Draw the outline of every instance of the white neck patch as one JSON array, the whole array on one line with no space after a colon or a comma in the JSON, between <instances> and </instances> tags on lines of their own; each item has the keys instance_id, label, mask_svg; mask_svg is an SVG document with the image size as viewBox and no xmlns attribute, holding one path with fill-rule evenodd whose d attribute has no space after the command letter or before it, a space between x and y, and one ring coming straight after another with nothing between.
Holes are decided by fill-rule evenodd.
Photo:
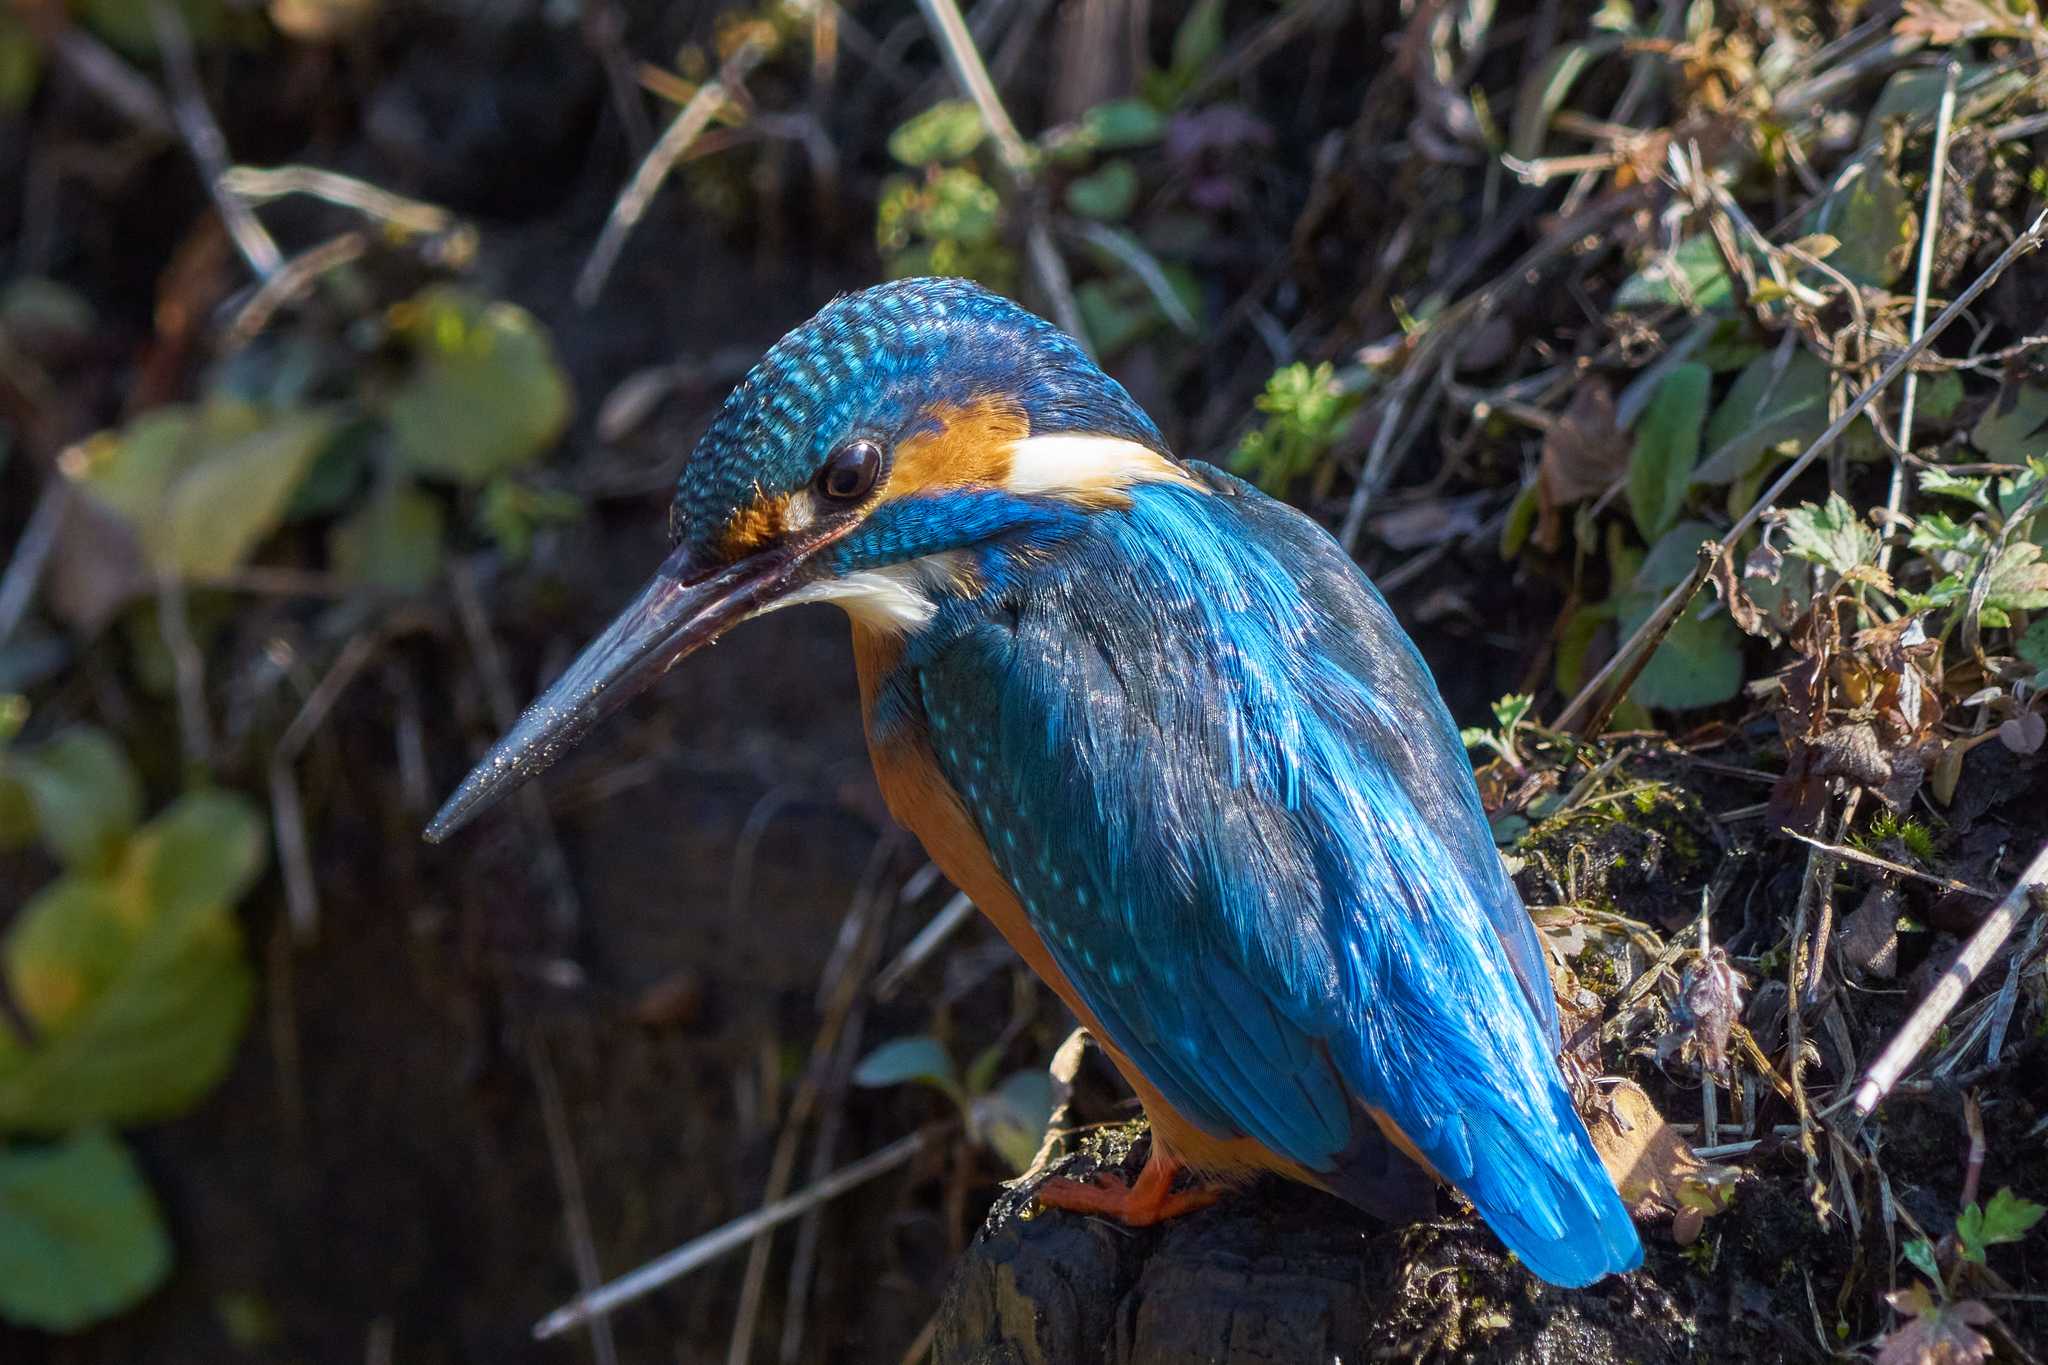
<instances>
[{"instance_id":1,"label":"white neck patch","mask_svg":"<svg viewBox=\"0 0 2048 1365\"><path fill-rule=\"evenodd\" d=\"M897 564L818 579L775 601L755 615L812 602L834 602L861 624L893 634L906 634L922 629L938 611L937 590L941 584L958 580L965 568L965 558L950 550Z\"/></svg>"},{"instance_id":2,"label":"white neck patch","mask_svg":"<svg viewBox=\"0 0 2048 1365\"><path fill-rule=\"evenodd\" d=\"M1022 438L1010 446L1011 462L1004 486L1011 492L1089 501L1116 495L1135 483L1170 482L1200 487L1183 468L1146 446L1123 438L1074 433L1059 433Z\"/></svg>"}]
</instances>

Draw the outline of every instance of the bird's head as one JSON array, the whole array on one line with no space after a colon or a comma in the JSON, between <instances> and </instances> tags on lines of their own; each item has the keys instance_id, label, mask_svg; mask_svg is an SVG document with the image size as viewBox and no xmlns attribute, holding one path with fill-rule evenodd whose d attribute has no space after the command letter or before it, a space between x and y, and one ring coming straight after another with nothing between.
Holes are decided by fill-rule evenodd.
<instances>
[{"instance_id":1,"label":"bird's head","mask_svg":"<svg viewBox=\"0 0 2048 1365\"><path fill-rule=\"evenodd\" d=\"M963 280L898 281L837 299L775 344L727 399L685 466L671 507L669 554L647 585L483 759L436 816L426 834L436 842L552 762L601 719L688 654L750 617L799 602L834 601L874 630L913 632L929 621L945 598L982 591L1004 555L1029 551L1070 533L1090 515L1123 505L1133 483L1189 479L1137 403L1063 332L1014 304Z\"/></svg>"}]
</instances>

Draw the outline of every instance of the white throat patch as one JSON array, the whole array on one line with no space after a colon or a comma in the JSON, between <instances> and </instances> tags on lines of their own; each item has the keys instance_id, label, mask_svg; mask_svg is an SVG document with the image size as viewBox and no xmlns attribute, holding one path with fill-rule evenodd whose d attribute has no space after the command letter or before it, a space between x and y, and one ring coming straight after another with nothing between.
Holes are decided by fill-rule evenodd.
<instances>
[{"instance_id":1,"label":"white throat patch","mask_svg":"<svg viewBox=\"0 0 2048 1365\"><path fill-rule=\"evenodd\" d=\"M812 602L834 602L863 625L892 634L907 634L923 628L938 611L937 591L942 585L959 580L967 568L964 556L948 551L893 565L861 570L835 578L823 578L806 585L768 605L755 615Z\"/></svg>"}]
</instances>

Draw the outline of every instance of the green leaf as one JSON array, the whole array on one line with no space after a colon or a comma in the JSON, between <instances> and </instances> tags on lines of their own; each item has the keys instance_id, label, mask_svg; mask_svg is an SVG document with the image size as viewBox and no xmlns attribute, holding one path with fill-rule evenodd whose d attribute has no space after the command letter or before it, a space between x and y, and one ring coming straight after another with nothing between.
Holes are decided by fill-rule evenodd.
<instances>
[{"instance_id":1,"label":"green leaf","mask_svg":"<svg viewBox=\"0 0 2048 1365\"><path fill-rule=\"evenodd\" d=\"M1921 491L1934 495L1966 501L1986 510L1991 509L1991 498L1988 478L1956 475L1939 468L1928 468L1918 471L1918 483Z\"/></svg>"},{"instance_id":2,"label":"green leaf","mask_svg":"<svg viewBox=\"0 0 2048 1365\"><path fill-rule=\"evenodd\" d=\"M2022 1239L2048 1212L2047 1208L2018 1196L2009 1188L2000 1188L1983 1208L1980 1226L1982 1244L1987 1246L2016 1242Z\"/></svg>"},{"instance_id":3,"label":"green leaf","mask_svg":"<svg viewBox=\"0 0 2048 1365\"><path fill-rule=\"evenodd\" d=\"M1908 547L1921 553L1974 555L1986 549L1986 537L1974 522L1959 523L1944 512L1928 512L1918 519L1909 537Z\"/></svg>"},{"instance_id":4,"label":"green leaf","mask_svg":"<svg viewBox=\"0 0 2048 1365\"><path fill-rule=\"evenodd\" d=\"M1618 288L1613 307L1623 310L1645 309L1684 305L1689 294L1691 302L1707 312L1726 307L1733 297L1719 249L1710 234L1702 233L1683 240L1669 255L1660 254ZM1683 293L1671 280L1673 270L1687 287Z\"/></svg>"},{"instance_id":5,"label":"green leaf","mask_svg":"<svg viewBox=\"0 0 2048 1365\"><path fill-rule=\"evenodd\" d=\"M1094 147L1105 150L1122 150L1154 144L1163 137L1167 126L1165 116L1143 99L1131 97L1098 104L1089 109L1081 119L1082 134Z\"/></svg>"},{"instance_id":6,"label":"green leaf","mask_svg":"<svg viewBox=\"0 0 2048 1365\"><path fill-rule=\"evenodd\" d=\"M1501 732L1505 733L1512 732L1529 714L1533 706L1533 696L1529 694L1509 694L1492 703L1490 709Z\"/></svg>"},{"instance_id":7,"label":"green leaf","mask_svg":"<svg viewBox=\"0 0 2048 1365\"><path fill-rule=\"evenodd\" d=\"M412 349L412 370L384 406L400 456L415 473L468 485L481 484L497 473L529 464L556 442L570 418L572 401L568 380L557 363L548 336L530 314L507 302L488 303L470 292L438 285L393 309L393 329Z\"/></svg>"},{"instance_id":8,"label":"green leaf","mask_svg":"<svg viewBox=\"0 0 2048 1365\"><path fill-rule=\"evenodd\" d=\"M93 497L133 524L149 560L158 570L186 578L216 577L237 567L282 521L291 496L335 430L336 414L320 409L267 410L234 400L218 399L199 409L167 404L136 419L118 433L102 433L81 445L65 467Z\"/></svg>"},{"instance_id":9,"label":"green leaf","mask_svg":"<svg viewBox=\"0 0 2048 1365\"><path fill-rule=\"evenodd\" d=\"M1067 186L1064 198L1068 209L1081 216L1109 222L1119 221L1127 217L1135 205L1139 191L1139 176L1129 160L1118 158L1107 162L1093 173L1076 179Z\"/></svg>"},{"instance_id":10,"label":"green leaf","mask_svg":"<svg viewBox=\"0 0 2048 1365\"><path fill-rule=\"evenodd\" d=\"M2006 613L2017 610L2030 611L2048 607L2048 563L2038 562L2043 552L2042 546L2029 542L2007 544L1992 565L1983 603L1985 624L2001 626L2007 624Z\"/></svg>"},{"instance_id":11,"label":"green leaf","mask_svg":"<svg viewBox=\"0 0 2048 1365\"><path fill-rule=\"evenodd\" d=\"M887 143L889 152L898 162L912 167L957 161L971 154L987 136L987 129L975 105L969 100L954 99L942 101L914 116L891 133Z\"/></svg>"},{"instance_id":12,"label":"green leaf","mask_svg":"<svg viewBox=\"0 0 2048 1365\"><path fill-rule=\"evenodd\" d=\"M172 1266L172 1250L157 1203L124 1145L102 1128L87 1128L50 1147L0 1149L0 1318L49 1332L75 1332L130 1308L162 1283Z\"/></svg>"},{"instance_id":13,"label":"green leaf","mask_svg":"<svg viewBox=\"0 0 2048 1365\"><path fill-rule=\"evenodd\" d=\"M1839 493L1831 493L1825 505L1804 504L1784 514L1782 523L1786 533L1785 553L1824 566L1842 576L1874 560L1877 549L1877 537Z\"/></svg>"},{"instance_id":14,"label":"green leaf","mask_svg":"<svg viewBox=\"0 0 2048 1365\"><path fill-rule=\"evenodd\" d=\"M36 749L6 754L0 762L27 796L44 842L61 862L74 869L96 872L110 866L121 845L139 822L142 810L141 784L120 746L106 733L90 726L71 728Z\"/></svg>"},{"instance_id":15,"label":"green leaf","mask_svg":"<svg viewBox=\"0 0 2048 1365\"><path fill-rule=\"evenodd\" d=\"M1960 406L1965 393L1961 376L1951 369L1920 376L1916 391L1915 410L1921 417L1934 422L1944 422L1952 417Z\"/></svg>"},{"instance_id":16,"label":"green leaf","mask_svg":"<svg viewBox=\"0 0 2048 1365\"><path fill-rule=\"evenodd\" d=\"M1190 84L1221 48L1224 36L1222 0L1198 0L1176 31L1173 43L1171 73L1182 85Z\"/></svg>"},{"instance_id":17,"label":"green leaf","mask_svg":"<svg viewBox=\"0 0 2048 1365\"><path fill-rule=\"evenodd\" d=\"M1645 707L1672 710L1697 709L1727 701L1739 692L1743 678L1739 633L1724 612L1700 620L1701 598L1682 612L1629 691L1628 698ZM1718 538L1713 527L1698 521L1681 523L1663 536L1648 552L1625 594L1616 602L1617 639L1626 639L1645 621L1665 594L1691 572L1701 542Z\"/></svg>"},{"instance_id":18,"label":"green leaf","mask_svg":"<svg viewBox=\"0 0 2048 1365\"><path fill-rule=\"evenodd\" d=\"M1760 355L1742 370L1707 422L1704 435L1706 456L1694 472L1695 483L1718 485L1756 474L1773 462L1767 456L1784 445L1803 447L1824 432L1828 423L1829 372L1824 362L1803 348L1791 352L1780 369L1776 353Z\"/></svg>"},{"instance_id":19,"label":"green leaf","mask_svg":"<svg viewBox=\"0 0 2048 1365\"><path fill-rule=\"evenodd\" d=\"M991 1092L977 1097L972 1107L973 1125L982 1141L1004 1159L1013 1171L1022 1172L1028 1168L1041 1145L1054 1103L1054 1087L1048 1071L1035 1068L1015 1071Z\"/></svg>"},{"instance_id":20,"label":"green leaf","mask_svg":"<svg viewBox=\"0 0 2048 1365\"><path fill-rule=\"evenodd\" d=\"M2035 621L2019 636L2014 645L2015 652L2020 659L2040 670L2048 670L2048 616Z\"/></svg>"},{"instance_id":21,"label":"green leaf","mask_svg":"<svg viewBox=\"0 0 2048 1365\"><path fill-rule=\"evenodd\" d=\"M920 1035L893 1039L882 1044L860 1061L850 1077L855 1085L874 1088L913 1082L929 1085L957 1097L961 1093L952 1058L943 1044L933 1037Z\"/></svg>"},{"instance_id":22,"label":"green leaf","mask_svg":"<svg viewBox=\"0 0 2048 1365\"><path fill-rule=\"evenodd\" d=\"M1578 79L1596 59L1621 47L1623 38L1609 37L1557 46L1539 67L1525 79L1518 90L1507 152L1520 161L1532 161L1540 155L1551 120L1561 109Z\"/></svg>"},{"instance_id":23,"label":"green leaf","mask_svg":"<svg viewBox=\"0 0 2048 1365\"><path fill-rule=\"evenodd\" d=\"M1888 287L1905 272L1916 237L1916 214L1897 175L1887 166L1880 152L1864 158L1863 169L1816 210L1811 231L1831 233L1841 244L1828 258L1828 264L1857 284Z\"/></svg>"},{"instance_id":24,"label":"green leaf","mask_svg":"<svg viewBox=\"0 0 2048 1365\"><path fill-rule=\"evenodd\" d=\"M265 848L261 821L253 804L238 796L200 791L182 798L130 841L117 867L106 876L67 875L34 897L15 920L0 956L10 990L36 1032L31 1045L0 1029L0 1127L52 1133L84 1123L141 1121L181 1113L216 1083L230 1062L247 1018L253 985L238 923L230 909L261 869Z\"/></svg>"},{"instance_id":25,"label":"green leaf","mask_svg":"<svg viewBox=\"0 0 2048 1365\"><path fill-rule=\"evenodd\" d=\"M1933 1281L1939 1283L1941 1279L1933 1246L1927 1239L1912 1239L1907 1242L1902 1249L1907 1260Z\"/></svg>"},{"instance_id":26,"label":"green leaf","mask_svg":"<svg viewBox=\"0 0 2048 1365\"><path fill-rule=\"evenodd\" d=\"M330 560L336 573L349 580L403 593L420 593L434 581L440 571L445 520L439 498L407 484L380 490L346 519L330 529L328 539Z\"/></svg>"},{"instance_id":27,"label":"green leaf","mask_svg":"<svg viewBox=\"0 0 2048 1365\"><path fill-rule=\"evenodd\" d=\"M158 563L189 579L220 577L237 567L282 521L291 496L334 430L334 414L316 410L289 412L242 439L212 450L169 489L160 537L144 533L145 544L156 548Z\"/></svg>"},{"instance_id":28,"label":"green leaf","mask_svg":"<svg viewBox=\"0 0 2048 1365\"><path fill-rule=\"evenodd\" d=\"M1972 442L1988 459L2002 463L2021 463L2033 456L2048 455L2048 387L2030 383L2005 387L1970 432Z\"/></svg>"},{"instance_id":29,"label":"green leaf","mask_svg":"<svg viewBox=\"0 0 2048 1365\"><path fill-rule=\"evenodd\" d=\"M1646 542L1653 542L1678 519L1697 461L1713 374L1705 364L1689 362L1675 366L1663 377L1637 425L1628 471L1628 494L1632 514Z\"/></svg>"}]
</instances>

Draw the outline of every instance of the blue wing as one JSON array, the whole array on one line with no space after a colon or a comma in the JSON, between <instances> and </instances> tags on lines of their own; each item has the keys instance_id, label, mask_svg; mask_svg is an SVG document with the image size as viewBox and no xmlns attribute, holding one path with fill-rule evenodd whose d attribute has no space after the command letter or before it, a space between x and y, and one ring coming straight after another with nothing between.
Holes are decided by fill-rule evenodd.
<instances>
[{"instance_id":1,"label":"blue wing","mask_svg":"<svg viewBox=\"0 0 2048 1365\"><path fill-rule=\"evenodd\" d=\"M1221 1137L1249 1136L1344 1188L1346 1156L1360 1151L1367 1108L1383 1111L1544 1279L1577 1285L1640 1262L1638 1239L1570 1103L1554 1061L1558 1024L1536 934L1499 862L1454 728L1418 654L1373 588L1313 521L1206 468L1213 496L1163 484L1139 488L1128 513L1103 514L1050 556L986 564L998 606L938 624L907 657L902 702L922 711L938 758L1051 952L1115 1041L1183 1115Z\"/></svg>"}]
</instances>

